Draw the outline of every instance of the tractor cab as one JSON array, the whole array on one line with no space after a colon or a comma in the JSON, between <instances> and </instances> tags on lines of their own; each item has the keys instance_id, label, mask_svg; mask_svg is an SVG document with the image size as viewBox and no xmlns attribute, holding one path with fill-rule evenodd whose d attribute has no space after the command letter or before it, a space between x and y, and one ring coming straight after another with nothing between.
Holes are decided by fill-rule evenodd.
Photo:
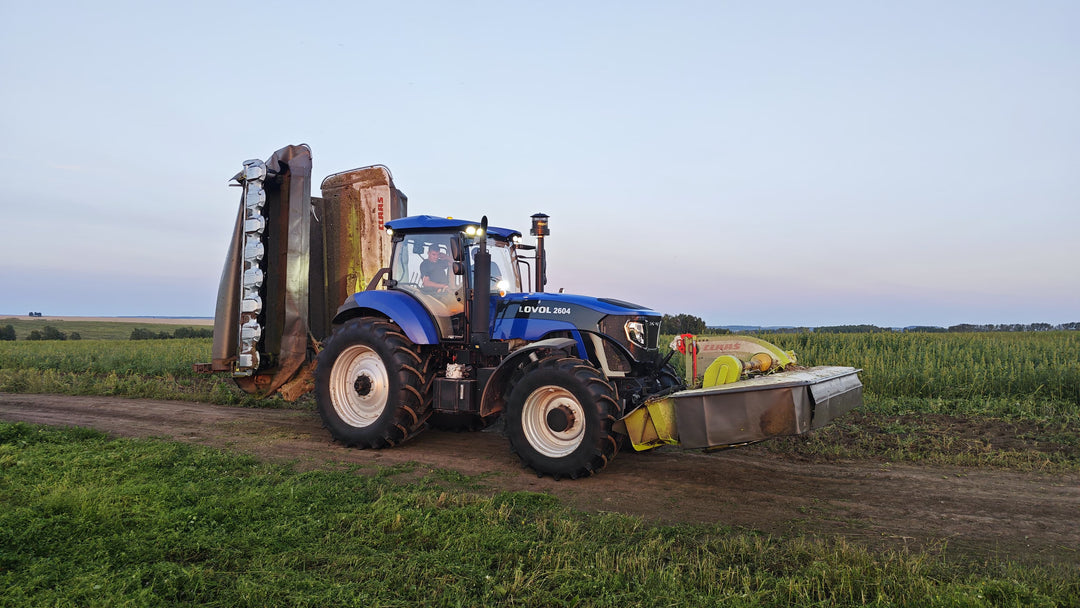
<instances>
[{"instance_id":1,"label":"tractor cab","mask_svg":"<svg viewBox=\"0 0 1080 608\"><path fill-rule=\"evenodd\" d=\"M424 306L434 320L443 339L464 340L467 332L467 306L469 289L473 289L475 262L482 238L486 238L487 251L490 255L489 291L493 293L517 293L522 291L521 280L513 239L521 234L515 231L492 227L484 234L479 225L473 222L430 216L415 216L387 222L392 241L389 288L408 293Z\"/></svg>"}]
</instances>

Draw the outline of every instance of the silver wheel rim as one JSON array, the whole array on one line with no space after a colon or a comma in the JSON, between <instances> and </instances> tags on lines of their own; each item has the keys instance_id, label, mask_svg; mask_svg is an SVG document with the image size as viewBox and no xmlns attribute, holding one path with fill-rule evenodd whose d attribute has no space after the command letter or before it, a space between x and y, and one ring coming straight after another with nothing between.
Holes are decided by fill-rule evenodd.
<instances>
[{"instance_id":1,"label":"silver wheel rim","mask_svg":"<svg viewBox=\"0 0 1080 608\"><path fill-rule=\"evenodd\" d=\"M557 458L571 454L580 446L584 438L584 409L571 392L564 388L556 386L543 386L533 391L525 401L522 411L522 427L528 443L541 454L548 457ZM572 414L572 420L565 430L557 431L552 429L548 422L548 416L554 410L564 408Z\"/></svg>"},{"instance_id":2,"label":"silver wheel rim","mask_svg":"<svg viewBox=\"0 0 1080 608\"><path fill-rule=\"evenodd\" d=\"M386 368L380 356L370 348L360 345L353 345L345 349L334 362L330 377L330 392L331 402L337 415L346 423L354 427L367 427L376 421L385 409L389 394L389 380Z\"/></svg>"}]
</instances>

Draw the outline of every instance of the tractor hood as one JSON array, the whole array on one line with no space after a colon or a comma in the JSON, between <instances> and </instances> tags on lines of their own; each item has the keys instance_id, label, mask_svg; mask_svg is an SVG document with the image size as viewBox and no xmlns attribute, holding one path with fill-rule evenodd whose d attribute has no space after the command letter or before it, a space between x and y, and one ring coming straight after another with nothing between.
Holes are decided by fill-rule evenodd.
<instances>
[{"instance_id":1,"label":"tractor hood","mask_svg":"<svg viewBox=\"0 0 1080 608\"><path fill-rule=\"evenodd\" d=\"M569 332L579 343L579 349L585 350L580 332L586 332L606 335L626 348L636 361L655 358L662 315L643 306L615 299L552 293L522 293L493 298L492 338L503 340L511 339L538 340L554 332Z\"/></svg>"}]
</instances>

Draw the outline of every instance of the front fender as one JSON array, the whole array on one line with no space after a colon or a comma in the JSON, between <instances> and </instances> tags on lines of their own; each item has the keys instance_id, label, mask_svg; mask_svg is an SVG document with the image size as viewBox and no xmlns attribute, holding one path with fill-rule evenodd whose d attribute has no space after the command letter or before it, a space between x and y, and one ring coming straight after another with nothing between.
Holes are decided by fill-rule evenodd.
<instances>
[{"instance_id":1,"label":"front fender","mask_svg":"<svg viewBox=\"0 0 1080 608\"><path fill-rule=\"evenodd\" d=\"M338 310L333 320L335 325L355 317L362 316L368 311L374 311L387 317L401 327L408 338L415 344L439 344L439 336L436 326L427 310L413 297L403 292L391 290L375 290L360 292L350 296Z\"/></svg>"},{"instance_id":2,"label":"front fender","mask_svg":"<svg viewBox=\"0 0 1080 608\"><path fill-rule=\"evenodd\" d=\"M480 411L481 416L487 416L495 412L505 410L505 394L514 373L533 352L540 350L564 350L568 356L572 353L578 342L572 338L552 338L529 344L515 351L503 360L493 373L484 387L481 400Z\"/></svg>"}]
</instances>

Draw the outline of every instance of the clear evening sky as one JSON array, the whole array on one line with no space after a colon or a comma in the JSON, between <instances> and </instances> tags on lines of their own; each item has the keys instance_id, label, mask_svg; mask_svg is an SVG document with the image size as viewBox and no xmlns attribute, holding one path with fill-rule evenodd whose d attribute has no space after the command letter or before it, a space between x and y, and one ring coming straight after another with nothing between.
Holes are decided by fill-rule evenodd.
<instances>
[{"instance_id":1,"label":"clear evening sky","mask_svg":"<svg viewBox=\"0 0 1080 608\"><path fill-rule=\"evenodd\" d=\"M549 288L629 300L666 312L695 314L711 324L793 325L874 324L886 326L1078 321L1080 313L1080 2L468 2L0 2L0 314L210 316L240 193L225 184L247 158L264 158L287 144L309 143L313 151L315 184L330 173L370 164L387 164L410 201L410 212L489 219L527 233L530 214L551 215Z\"/></svg>"}]
</instances>

